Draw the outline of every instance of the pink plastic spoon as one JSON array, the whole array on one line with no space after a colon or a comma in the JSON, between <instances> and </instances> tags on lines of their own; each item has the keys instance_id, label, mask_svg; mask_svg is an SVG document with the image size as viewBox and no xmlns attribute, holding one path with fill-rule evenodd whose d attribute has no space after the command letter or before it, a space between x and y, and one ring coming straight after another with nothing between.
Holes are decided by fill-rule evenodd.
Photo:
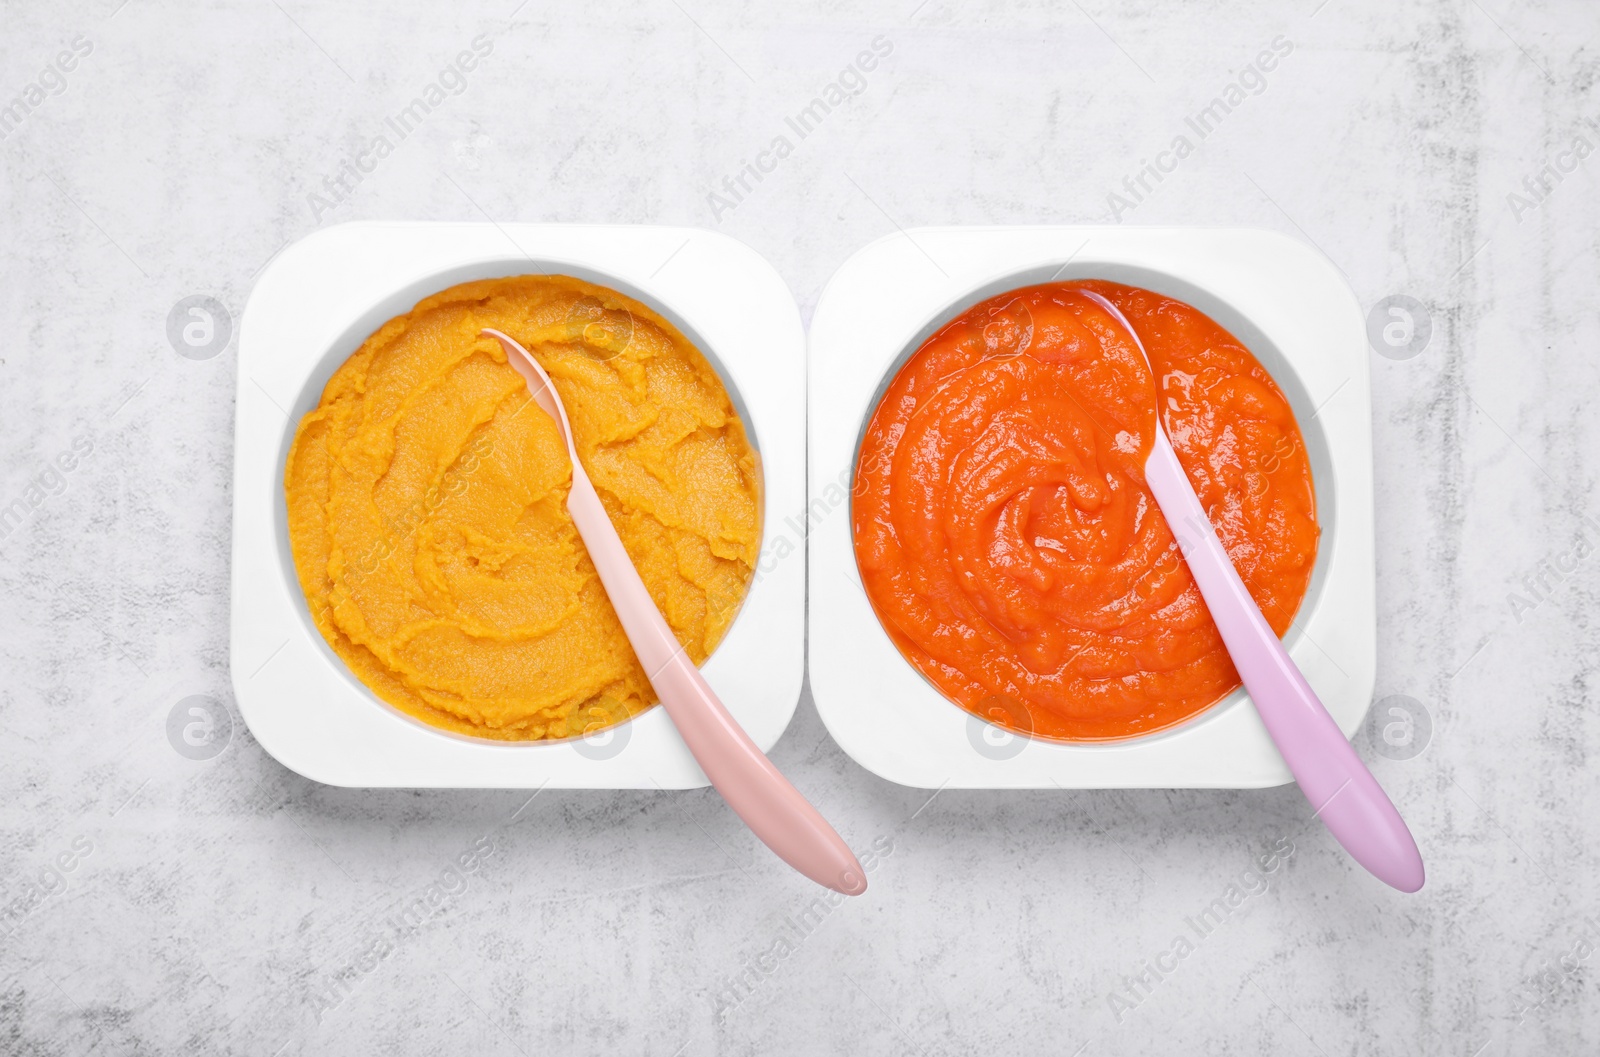
<instances>
[{"instance_id":1,"label":"pink plastic spoon","mask_svg":"<svg viewBox=\"0 0 1600 1057\"><path fill-rule=\"evenodd\" d=\"M867 887L863 869L842 838L761 752L717 698L679 642L652 600L578 457L563 404L546 372L516 340L501 332L487 328L481 333L499 341L510 363L523 377L536 403L554 422L569 452L573 479L566 505L637 657L675 726L714 787L755 834L784 861L812 880L847 895L860 895Z\"/></svg>"},{"instance_id":2,"label":"pink plastic spoon","mask_svg":"<svg viewBox=\"0 0 1600 1057\"><path fill-rule=\"evenodd\" d=\"M1405 892L1417 892L1424 883L1424 865L1413 838L1398 812L1295 665L1249 593L1219 539L1161 425L1158 412L1152 449L1145 466L1146 480L1175 537L1245 687L1270 734L1316 814L1356 861L1385 883ZM1133 327L1112 301L1093 291L1078 289L1079 293L1106 311L1127 332L1148 364L1150 359Z\"/></svg>"}]
</instances>

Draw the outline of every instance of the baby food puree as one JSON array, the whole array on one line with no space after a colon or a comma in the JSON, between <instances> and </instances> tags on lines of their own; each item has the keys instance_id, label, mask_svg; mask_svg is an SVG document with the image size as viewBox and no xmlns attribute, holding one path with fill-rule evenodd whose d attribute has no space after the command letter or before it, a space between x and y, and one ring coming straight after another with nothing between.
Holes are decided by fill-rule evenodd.
<instances>
[{"instance_id":1,"label":"baby food puree","mask_svg":"<svg viewBox=\"0 0 1600 1057\"><path fill-rule=\"evenodd\" d=\"M924 342L894 379L873 414L861 445L853 497L854 546L865 589L884 627L910 662L955 703L1002 726L1049 738L1093 741L1148 733L1188 718L1227 695L1240 681L1174 539L1143 478L1157 414L1231 558L1275 631L1282 636L1307 591L1319 538L1309 461L1294 415L1278 386L1244 346L1207 316L1185 303L1144 290L1105 282L1047 284L1009 292L974 306ZM1151 358L1153 371L1108 313L1074 291L1081 287L1104 294L1130 320Z\"/></svg>"},{"instance_id":2,"label":"baby food puree","mask_svg":"<svg viewBox=\"0 0 1600 1057\"><path fill-rule=\"evenodd\" d=\"M563 276L525 276L462 284L428 298L379 329L337 370L294 437L285 472L289 532L299 578L319 631L355 674L381 698L412 716L454 732L505 740L559 739L624 720L656 701L564 505L571 478L570 462L553 422L537 407L496 341L478 336L485 327L503 330L528 348L552 377L570 418L577 451L646 585L691 659L701 664L727 631L749 583L759 544L759 470L755 453L720 381L703 356L666 319L615 291Z\"/></svg>"}]
</instances>

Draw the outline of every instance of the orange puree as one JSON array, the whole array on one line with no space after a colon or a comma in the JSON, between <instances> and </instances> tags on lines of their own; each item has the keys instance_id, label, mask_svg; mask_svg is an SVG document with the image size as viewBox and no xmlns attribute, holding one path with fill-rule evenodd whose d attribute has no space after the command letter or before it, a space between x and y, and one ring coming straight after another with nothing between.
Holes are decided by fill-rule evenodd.
<instances>
[{"instance_id":1,"label":"orange puree","mask_svg":"<svg viewBox=\"0 0 1600 1057\"><path fill-rule=\"evenodd\" d=\"M889 385L866 430L857 465L853 505L854 547L866 591L885 629L911 663L955 703L1002 726L1058 740L1112 739L1156 731L1202 711L1237 687L1239 678L1143 476L1159 395L1161 420L1225 547L1276 632L1283 635L1307 590L1319 537L1309 462L1292 410L1271 377L1242 344L1196 308L1149 291L1103 282L1047 284L1006 293L970 309L926 341ZM1080 286L1105 295L1128 317L1151 356L1154 373L1104 310L1071 291Z\"/></svg>"},{"instance_id":2,"label":"orange puree","mask_svg":"<svg viewBox=\"0 0 1600 1057\"><path fill-rule=\"evenodd\" d=\"M452 731L505 741L562 738L626 719L656 701L564 505L571 479L570 462L552 421L536 407L497 342L478 336L485 326L499 329L522 341L552 377L570 418L579 455L652 596L693 661L702 663L727 631L746 591L759 546L758 462L721 382L702 355L664 318L614 291L562 276L525 276L463 284L430 297L378 329L332 376L318 406L301 421L285 469L289 532L299 577L319 631L355 674L381 698L414 717Z\"/></svg>"}]
</instances>

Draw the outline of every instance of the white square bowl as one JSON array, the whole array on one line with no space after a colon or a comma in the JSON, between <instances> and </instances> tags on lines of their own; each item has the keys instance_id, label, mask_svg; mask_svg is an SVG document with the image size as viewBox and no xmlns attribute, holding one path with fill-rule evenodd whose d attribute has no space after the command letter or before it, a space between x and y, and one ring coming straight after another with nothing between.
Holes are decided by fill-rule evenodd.
<instances>
[{"instance_id":1,"label":"white square bowl","mask_svg":"<svg viewBox=\"0 0 1600 1057\"><path fill-rule=\"evenodd\" d=\"M236 702L255 739L286 767L321 783L359 787L694 788L709 784L661 707L589 738L547 743L504 743L455 735L423 724L382 702L354 676L315 629L289 550L283 476L288 450L301 416L316 406L329 376L373 331L426 296L467 280L524 274L564 273L611 287L649 305L680 328L718 370L760 455L763 480L763 551L756 579L728 633L703 668L707 680L759 747L770 750L790 721L803 683L804 577L803 564L772 555L774 512L798 509L804 502L804 333L793 296L778 273L754 251L730 237L702 230L659 227L466 223L350 223L319 231L292 245L271 262L256 284L241 320L237 389L230 658Z\"/></svg>"},{"instance_id":2,"label":"white square bowl","mask_svg":"<svg viewBox=\"0 0 1600 1057\"><path fill-rule=\"evenodd\" d=\"M1295 411L1311 458L1322 536L1310 589L1284 644L1347 737L1360 725L1370 702L1375 678L1375 578L1370 387L1365 332L1357 301L1339 271L1311 248L1273 232L1233 229L1086 227L920 228L884 238L857 252L834 274L820 297L810 328L809 629L812 689L819 712L832 735L858 763L891 782L928 788L1270 787L1293 780L1243 689L1177 727L1118 742L1068 744L1014 735L975 717L951 702L906 661L882 628L861 585L854 554L848 498L859 446L867 421L889 381L928 336L970 306L1006 290L1053 280L1103 278L1172 295L1205 312L1245 344L1280 384Z\"/></svg>"}]
</instances>

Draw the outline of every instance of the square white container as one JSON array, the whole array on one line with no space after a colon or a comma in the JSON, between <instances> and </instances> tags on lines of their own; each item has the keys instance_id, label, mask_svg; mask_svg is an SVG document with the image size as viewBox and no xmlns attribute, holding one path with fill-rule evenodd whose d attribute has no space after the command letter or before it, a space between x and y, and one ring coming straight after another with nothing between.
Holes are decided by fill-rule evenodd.
<instances>
[{"instance_id":1,"label":"square white container","mask_svg":"<svg viewBox=\"0 0 1600 1057\"><path fill-rule=\"evenodd\" d=\"M237 389L230 659L237 704L255 739L286 767L321 783L361 787L696 788L709 783L660 707L590 738L548 743L501 743L449 734L406 716L374 696L331 650L314 626L290 556L283 485L284 464L298 421L316 405L331 373L382 323L409 310L424 297L470 279L560 272L608 286L648 304L680 328L717 368L760 454L763 482L763 560L742 609L702 673L757 745L769 750L787 726L799 699L804 665L804 572L801 560L777 560L770 554L776 515L804 503L804 333L795 300L779 274L751 248L713 231L659 227L461 223L350 223L316 232L283 251L261 274L241 320Z\"/></svg>"},{"instance_id":2,"label":"square white container","mask_svg":"<svg viewBox=\"0 0 1600 1057\"><path fill-rule=\"evenodd\" d=\"M864 427L888 382L923 341L960 312L1005 290L1053 280L1100 278L1152 289L1195 305L1240 339L1272 374L1292 404L1310 454L1323 535L1309 592L1284 644L1347 737L1360 725L1369 705L1375 678L1375 578L1370 384L1365 333L1357 300L1339 272L1320 253L1279 234L1256 230L1108 227L922 228L886 237L857 252L834 274L820 297L810 327L809 620L811 683L818 710L834 739L861 765L891 782L928 788L1269 787L1293 780L1243 689L1180 726L1119 742L1065 744L1011 734L964 711L945 697L905 660L881 626L862 588L854 554L848 496Z\"/></svg>"}]
</instances>

